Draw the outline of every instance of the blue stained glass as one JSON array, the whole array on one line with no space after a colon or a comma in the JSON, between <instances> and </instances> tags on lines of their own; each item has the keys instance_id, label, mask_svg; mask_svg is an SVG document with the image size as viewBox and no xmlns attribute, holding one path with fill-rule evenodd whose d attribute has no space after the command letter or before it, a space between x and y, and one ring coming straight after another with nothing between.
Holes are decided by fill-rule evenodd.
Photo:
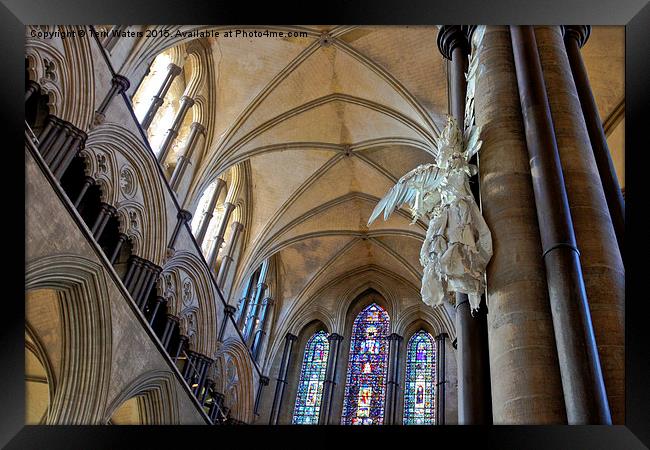
<instances>
[{"instance_id":1,"label":"blue stained glass","mask_svg":"<svg viewBox=\"0 0 650 450\"><path fill-rule=\"evenodd\" d=\"M421 330L412 336L408 343L406 367L404 411L404 425L426 425L435 423L435 380L436 376L435 369L436 353L434 339L431 335L423 330Z\"/></svg>"},{"instance_id":2,"label":"blue stained glass","mask_svg":"<svg viewBox=\"0 0 650 450\"><path fill-rule=\"evenodd\" d=\"M389 317L386 311L374 303L364 309L356 318L353 325L347 375L342 424L347 425L366 425L383 423L387 363L388 359L388 343L387 338L389 326Z\"/></svg>"},{"instance_id":3,"label":"blue stained glass","mask_svg":"<svg viewBox=\"0 0 650 450\"><path fill-rule=\"evenodd\" d=\"M292 423L295 424L317 424L318 422L322 397L323 386L329 352L329 343L327 339L327 335L325 331L318 331L308 340L305 349L296 399Z\"/></svg>"}]
</instances>

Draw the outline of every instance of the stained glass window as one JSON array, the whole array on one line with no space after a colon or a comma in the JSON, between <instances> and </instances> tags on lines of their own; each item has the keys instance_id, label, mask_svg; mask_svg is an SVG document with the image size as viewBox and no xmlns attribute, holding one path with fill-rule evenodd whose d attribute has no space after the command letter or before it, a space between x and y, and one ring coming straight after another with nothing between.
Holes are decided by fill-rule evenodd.
<instances>
[{"instance_id":1,"label":"stained glass window","mask_svg":"<svg viewBox=\"0 0 650 450\"><path fill-rule=\"evenodd\" d=\"M306 344L296 399L292 423L295 424L317 424L319 417L323 387L329 352L329 343L327 339L327 335L325 331L317 331L309 340Z\"/></svg>"},{"instance_id":2,"label":"stained glass window","mask_svg":"<svg viewBox=\"0 0 650 450\"><path fill-rule=\"evenodd\" d=\"M435 369L436 354L434 338L424 330L420 330L411 337L408 343L407 352L405 386L404 425L429 425L435 423L435 380L436 376Z\"/></svg>"},{"instance_id":3,"label":"stained glass window","mask_svg":"<svg viewBox=\"0 0 650 450\"><path fill-rule=\"evenodd\" d=\"M386 374L388 355L388 344L387 339L389 324L389 317L386 311L374 303L364 309L355 319L352 332L342 421L344 425L375 425L383 423Z\"/></svg>"}]
</instances>

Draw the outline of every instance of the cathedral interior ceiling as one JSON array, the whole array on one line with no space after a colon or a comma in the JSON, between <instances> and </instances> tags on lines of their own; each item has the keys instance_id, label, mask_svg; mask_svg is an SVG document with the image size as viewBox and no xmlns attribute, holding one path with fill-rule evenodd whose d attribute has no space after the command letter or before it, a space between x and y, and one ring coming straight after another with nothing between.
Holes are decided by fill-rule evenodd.
<instances>
[{"instance_id":1,"label":"cathedral interior ceiling","mask_svg":"<svg viewBox=\"0 0 650 450\"><path fill-rule=\"evenodd\" d=\"M393 287L396 291L412 291L416 298L422 269L419 263L419 250L426 228L422 222L411 226L407 210L367 227L366 222L375 204L404 172L435 158L434 142L448 109L447 88L447 64L436 47L437 26L388 27L362 26L269 27L277 31L307 30L307 37L294 38L244 39L205 38L203 44L208 51L213 79L208 79L206 98L215 98L216 106L211 109L212 132L189 191L195 200L209 182L241 161L250 161L249 191L253 197L244 250L234 282L237 287L264 258L275 255L280 281L276 291L282 305L278 324L317 298L326 303L336 289L352 289L343 278L345 274L357 271ZM583 54L603 122L612 114L624 99L624 30L620 27L594 27ZM155 41L139 51L142 58L151 58L171 44ZM184 89L187 74L178 78L173 89ZM179 47L191 45L189 41L173 41Z\"/></svg>"}]
</instances>

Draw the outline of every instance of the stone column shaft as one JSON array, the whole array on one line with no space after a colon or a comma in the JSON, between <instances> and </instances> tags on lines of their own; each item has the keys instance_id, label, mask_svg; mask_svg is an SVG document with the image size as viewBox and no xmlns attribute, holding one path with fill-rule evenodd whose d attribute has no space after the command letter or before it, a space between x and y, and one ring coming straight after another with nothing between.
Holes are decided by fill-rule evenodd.
<instances>
[{"instance_id":1,"label":"stone column shaft","mask_svg":"<svg viewBox=\"0 0 650 450\"><path fill-rule=\"evenodd\" d=\"M177 189L181 182L187 166L191 161L194 151L199 141L200 136L205 133L205 127L197 122L193 122L190 126L190 133L187 139L187 143L183 154L178 159L178 161L170 180L170 186L175 190Z\"/></svg>"},{"instance_id":2,"label":"stone column shaft","mask_svg":"<svg viewBox=\"0 0 650 450\"><path fill-rule=\"evenodd\" d=\"M104 119L105 113L114 97L128 90L130 86L129 80L125 77L121 75L116 74L111 81L111 87L109 91L98 108L96 114L99 118L100 123Z\"/></svg>"},{"instance_id":3,"label":"stone column shaft","mask_svg":"<svg viewBox=\"0 0 650 450\"><path fill-rule=\"evenodd\" d=\"M256 319L258 319L258 312L261 308L262 299L268 287L263 281L258 284L255 297L251 305L250 310L247 316L245 327L243 331L244 339L247 340L249 347L256 328Z\"/></svg>"},{"instance_id":4,"label":"stone column shaft","mask_svg":"<svg viewBox=\"0 0 650 450\"><path fill-rule=\"evenodd\" d=\"M181 99L180 107L175 117L171 127L168 131L162 144L159 151L158 160L160 163L164 163L173 142L178 135L178 132L187 113L194 104L194 99L184 95Z\"/></svg>"},{"instance_id":5,"label":"stone column shaft","mask_svg":"<svg viewBox=\"0 0 650 450\"><path fill-rule=\"evenodd\" d=\"M146 113L141 125L145 132L149 128L158 110L163 103L164 99L176 76L180 74L182 70L180 67L172 63L170 63L167 68L168 71L164 80L157 93L152 99L152 103Z\"/></svg>"},{"instance_id":6,"label":"stone column shaft","mask_svg":"<svg viewBox=\"0 0 650 450\"><path fill-rule=\"evenodd\" d=\"M569 424L612 424L590 314L567 194L544 77L534 30L532 26L510 26L511 36L522 112L523 116L544 259L566 409Z\"/></svg>"},{"instance_id":7,"label":"stone column shaft","mask_svg":"<svg viewBox=\"0 0 650 450\"><path fill-rule=\"evenodd\" d=\"M150 326L153 326L158 314L165 306L167 302L165 298L161 296L157 296L156 298L156 302L150 316L149 321Z\"/></svg>"},{"instance_id":8,"label":"stone column shaft","mask_svg":"<svg viewBox=\"0 0 650 450\"><path fill-rule=\"evenodd\" d=\"M229 268L233 261L235 251L237 250L237 245L239 237L244 227L240 222L234 221L231 226L231 237L228 245L226 254L222 260L217 279L217 284L223 291L223 286L225 283Z\"/></svg>"},{"instance_id":9,"label":"stone column shaft","mask_svg":"<svg viewBox=\"0 0 650 450\"><path fill-rule=\"evenodd\" d=\"M480 310L472 315L466 294L456 293L456 323L458 339L458 404L459 424L491 424L491 417L489 393L489 369L485 361L487 350L486 344L487 336L485 326L485 310ZM443 56L450 60L449 93L449 105L450 113L456 120L460 130L464 130L465 103L467 84L465 76L468 66L469 43L466 32L460 25L441 27L438 36L438 46ZM475 197L478 193L473 189Z\"/></svg>"},{"instance_id":10,"label":"stone column shaft","mask_svg":"<svg viewBox=\"0 0 650 450\"><path fill-rule=\"evenodd\" d=\"M215 189L213 193L205 213L204 214L202 219L198 230L196 234L196 240L199 245L203 243L208 228L215 208L222 189L226 186L226 182L220 178L217 178L216 183Z\"/></svg>"},{"instance_id":11,"label":"stone column shaft","mask_svg":"<svg viewBox=\"0 0 650 450\"><path fill-rule=\"evenodd\" d=\"M177 363L178 359L180 356L184 348L187 344L189 342L189 338L186 336L182 335L179 337L179 341L176 349L174 358L173 359L174 363ZM175 325L176 326L178 326L178 320Z\"/></svg>"},{"instance_id":12,"label":"stone column shaft","mask_svg":"<svg viewBox=\"0 0 650 450\"><path fill-rule=\"evenodd\" d=\"M297 341L297 336L290 333L288 333L285 338L285 343L281 363L277 380L276 388L271 411L269 425L277 425L278 421L285 388L287 382L286 378L289 364L291 359L291 355L294 343Z\"/></svg>"},{"instance_id":13,"label":"stone column shaft","mask_svg":"<svg viewBox=\"0 0 650 450\"><path fill-rule=\"evenodd\" d=\"M229 317L233 317L234 314L236 310L236 308L230 305L226 305L224 309L224 317L221 323L218 334L218 341L222 342L225 331L228 321Z\"/></svg>"},{"instance_id":14,"label":"stone column shaft","mask_svg":"<svg viewBox=\"0 0 650 450\"><path fill-rule=\"evenodd\" d=\"M186 224L190 221L192 216L190 212L185 210L180 210L177 215L178 221L175 227L169 242L168 247L173 250L179 233L184 224Z\"/></svg>"},{"instance_id":15,"label":"stone column shaft","mask_svg":"<svg viewBox=\"0 0 650 450\"><path fill-rule=\"evenodd\" d=\"M604 383L613 424L625 424L625 271L621 252L623 233L617 235L615 217L622 217L623 211L613 203L615 215L610 214L611 209L607 197L607 191L620 194L620 189L610 185L616 180L614 172L609 173L610 187L600 181L607 176L607 169L600 170L599 159L608 159L606 143L601 134L602 142L597 136L602 127L596 110L590 113L589 109L583 114L589 103L585 97L591 92L584 72L584 80L576 85L575 78L580 73L571 70L571 63L560 27L536 27L535 31L548 97L562 169L565 175L565 186L578 248L590 314L593 326ZM579 52L574 38L566 37L572 41L575 52Z\"/></svg>"},{"instance_id":16,"label":"stone column shaft","mask_svg":"<svg viewBox=\"0 0 650 450\"><path fill-rule=\"evenodd\" d=\"M87 191L94 183L94 179L90 177L84 177L84 182L81 189L74 202L74 207L78 209Z\"/></svg>"},{"instance_id":17,"label":"stone column shaft","mask_svg":"<svg viewBox=\"0 0 650 450\"><path fill-rule=\"evenodd\" d=\"M343 339L343 336L333 333L328 336L329 345L330 345L323 390L318 425L327 425L331 424L331 415L333 394L336 383L336 374L340 350L340 344Z\"/></svg>"},{"instance_id":18,"label":"stone column shaft","mask_svg":"<svg viewBox=\"0 0 650 450\"><path fill-rule=\"evenodd\" d=\"M94 223L92 227L91 231L96 241L100 241L99 240L102 234L108 221L111 217L116 212L115 208L105 202L100 205L100 210Z\"/></svg>"},{"instance_id":19,"label":"stone column shaft","mask_svg":"<svg viewBox=\"0 0 650 450\"><path fill-rule=\"evenodd\" d=\"M221 222L210 253L208 259L209 266L211 270L214 270L221 247L224 241L224 235L232 213L235 209L235 205L227 201L224 205L224 214Z\"/></svg>"},{"instance_id":20,"label":"stone column shaft","mask_svg":"<svg viewBox=\"0 0 650 450\"><path fill-rule=\"evenodd\" d=\"M268 325L269 310L274 305L274 300L268 297L263 300L262 307L259 316L259 325L257 328L257 330L252 333L252 337L251 348L254 360L257 360L259 356L259 352L262 346L263 340L267 333Z\"/></svg>"},{"instance_id":21,"label":"stone column shaft","mask_svg":"<svg viewBox=\"0 0 650 450\"><path fill-rule=\"evenodd\" d=\"M122 233L120 233L115 247L112 252L110 257L109 260L111 264L115 264L115 263L124 244L128 239L128 236Z\"/></svg>"},{"instance_id":22,"label":"stone column shaft","mask_svg":"<svg viewBox=\"0 0 650 450\"><path fill-rule=\"evenodd\" d=\"M263 391L264 387L268 385L270 380L269 379L269 378L265 376L261 376L259 379L258 387L255 399L254 408L254 415L259 416L259 406Z\"/></svg>"},{"instance_id":23,"label":"stone column shaft","mask_svg":"<svg viewBox=\"0 0 650 450\"><path fill-rule=\"evenodd\" d=\"M436 369L435 410L435 421L436 425L445 425L445 405L446 385L445 342L448 335L443 332L436 336Z\"/></svg>"},{"instance_id":24,"label":"stone column shaft","mask_svg":"<svg viewBox=\"0 0 650 450\"><path fill-rule=\"evenodd\" d=\"M397 402L399 387L399 360L400 346L403 338L395 333L388 336L389 346L389 351L388 362L389 360L386 394L384 419L384 423L388 425L397 425Z\"/></svg>"},{"instance_id":25,"label":"stone column shaft","mask_svg":"<svg viewBox=\"0 0 650 450\"><path fill-rule=\"evenodd\" d=\"M589 137L590 142L607 205L621 255L624 256L625 209L623 196L620 188L596 102L591 89L587 71L582 58L580 49L588 39L591 26L570 26L565 28L564 40L567 54Z\"/></svg>"},{"instance_id":26,"label":"stone column shaft","mask_svg":"<svg viewBox=\"0 0 650 450\"><path fill-rule=\"evenodd\" d=\"M475 108L476 122L481 128L480 175L482 211L492 235L493 255L486 272L489 313L487 317L493 420L495 424L566 424L566 419L544 264L531 177L509 29L505 26L486 26L480 56L481 71L476 82Z\"/></svg>"}]
</instances>

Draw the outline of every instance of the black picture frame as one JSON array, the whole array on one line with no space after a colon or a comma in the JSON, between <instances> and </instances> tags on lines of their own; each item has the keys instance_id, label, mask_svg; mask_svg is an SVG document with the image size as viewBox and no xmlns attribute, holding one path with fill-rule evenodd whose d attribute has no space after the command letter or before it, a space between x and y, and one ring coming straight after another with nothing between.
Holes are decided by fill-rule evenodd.
<instances>
[{"instance_id":1,"label":"black picture frame","mask_svg":"<svg viewBox=\"0 0 650 450\"><path fill-rule=\"evenodd\" d=\"M0 9L0 42L3 71L1 120L5 127L3 151L4 211L3 217L4 281L5 293L0 322L0 444L12 449L71 449L199 447L205 445L226 448L231 445L252 448L254 439L261 445L281 445L300 444L305 448L327 443L328 447L349 447L350 443L385 442L388 433L397 446L477 445L481 448L546 449L633 449L650 447L650 365L648 309L644 283L646 232L643 180L648 150L642 132L647 128L650 93L650 4L645 0L540 0L524 2L515 0L481 1L399 1L378 0L287 3L267 2L256 4L241 1L165 0L84 0L3 0ZM24 90L24 25L29 24L154 24L202 23L219 24L300 23L421 25L426 24L557 24L626 25L626 230L628 246L626 256L626 426L603 426L381 427L368 430L349 427L192 427L24 426L24 303L19 300L24 293L19 281L24 278L24 249L19 237L25 233L24 210L24 174L16 169L22 165Z\"/></svg>"}]
</instances>

